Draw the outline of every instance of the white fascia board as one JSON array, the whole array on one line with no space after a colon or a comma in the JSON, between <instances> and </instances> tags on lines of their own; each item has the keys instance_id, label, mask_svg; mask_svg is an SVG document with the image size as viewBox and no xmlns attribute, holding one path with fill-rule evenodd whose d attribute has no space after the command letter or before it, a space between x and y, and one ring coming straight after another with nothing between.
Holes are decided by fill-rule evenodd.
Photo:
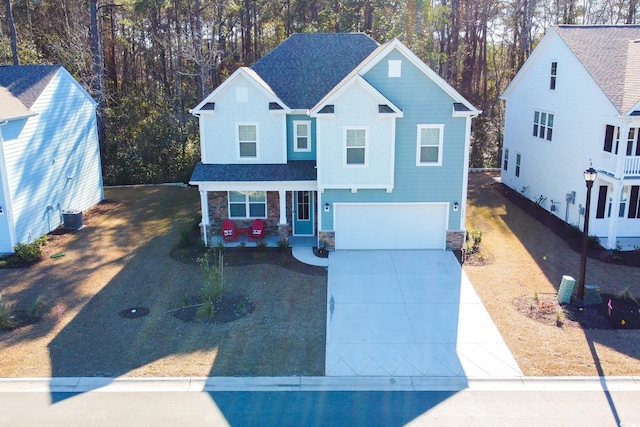
<instances>
[{"instance_id":1,"label":"white fascia board","mask_svg":"<svg viewBox=\"0 0 640 427\"><path fill-rule=\"evenodd\" d=\"M547 45L551 43L553 39L558 38L562 41L554 27L549 27L547 32L526 60L502 94L499 95L499 99L507 100L511 93L518 84L541 53Z\"/></svg>"},{"instance_id":2,"label":"white fascia board","mask_svg":"<svg viewBox=\"0 0 640 427\"><path fill-rule=\"evenodd\" d=\"M429 67L408 48L397 39L395 39L386 45L374 58L370 58L367 63L359 70L358 74L363 75L369 71L393 50L396 49L428 77L433 81L456 102L461 103L477 114L481 113L475 107L433 70Z\"/></svg>"},{"instance_id":3,"label":"white fascia board","mask_svg":"<svg viewBox=\"0 0 640 427\"><path fill-rule=\"evenodd\" d=\"M318 185L317 190L323 192L326 190L349 190L355 194L358 190L384 190L388 193L391 193L394 188L393 182L389 184L385 185L376 184L372 185L362 185L360 184L356 185L340 184Z\"/></svg>"},{"instance_id":4,"label":"white fascia board","mask_svg":"<svg viewBox=\"0 0 640 427\"><path fill-rule=\"evenodd\" d=\"M245 191L249 190L256 191L302 191L307 190L312 191L316 191L318 187L316 181L238 181L228 182L216 181L212 182L192 181L190 185L198 186L200 191Z\"/></svg>"},{"instance_id":5,"label":"white fascia board","mask_svg":"<svg viewBox=\"0 0 640 427\"><path fill-rule=\"evenodd\" d=\"M60 67L56 75L61 73L65 75L79 90L93 105L95 107L97 107L97 102L87 91L63 66L60 66Z\"/></svg>"},{"instance_id":6,"label":"white fascia board","mask_svg":"<svg viewBox=\"0 0 640 427\"><path fill-rule=\"evenodd\" d=\"M374 87L369 83L360 75L354 75L347 81L341 83L311 109L309 115L312 117L318 117L326 115L317 113L325 104L335 104L336 100L338 99L355 84L359 84L373 97L381 104L387 104L395 113L386 113L385 117L403 117L403 113L401 109L394 104Z\"/></svg>"},{"instance_id":7,"label":"white fascia board","mask_svg":"<svg viewBox=\"0 0 640 427\"><path fill-rule=\"evenodd\" d=\"M286 113L290 113L291 109L286 104L280 100L267 84L253 71L246 67L242 67L237 69L234 73L221 84L194 108L190 110L193 115L207 114L205 110L201 110L207 103L212 102L222 93L230 87L240 78L244 78L251 83L253 87L264 94L270 101L279 103L283 108L283 110L277 110Z\"/></svg>"}]
</instances>

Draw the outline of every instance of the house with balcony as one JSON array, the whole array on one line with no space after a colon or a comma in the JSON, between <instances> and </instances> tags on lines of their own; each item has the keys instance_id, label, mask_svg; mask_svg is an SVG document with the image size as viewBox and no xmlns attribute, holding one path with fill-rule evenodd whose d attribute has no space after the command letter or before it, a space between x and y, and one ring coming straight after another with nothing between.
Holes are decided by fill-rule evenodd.
<instances>
[{"instance_id":1,"label":"house with balcony","mask_svg":"<svg viewBox=\"0 0 640 427\"><path fill-rule=\"evenodd\" d=\"M192 110L200 125L201 160L195 168L189 183L198 187L201 198L203 239L208 245L220 238L222 223L231 220L238 230L250 230L257 219L263 225L265 234L286 242L303 236L330 249L458 249L464 244L466 196L471 120L480 112L398 40L381 45L364 34L309 34L293 34L251 67L239 68Z\"/></svg>"},{"instance_id":2,"label":"house with balcony","mask_svg":"<svg viewBox=\"0 0 640 427\"><path fill-rule=\"evenodd\" d=\"M550 28L501 96L506 102L501 178L502 182L540 205L569 224L583 228L585 214L589 216L589 234L597 236L604 248L629 250L640 244L640 25L610 26L583 26L561 25ZM586 188L582 172L591 165L597 170L597 178L593 186L590 210L585 213Z\"/></svg>"}]
</instances>

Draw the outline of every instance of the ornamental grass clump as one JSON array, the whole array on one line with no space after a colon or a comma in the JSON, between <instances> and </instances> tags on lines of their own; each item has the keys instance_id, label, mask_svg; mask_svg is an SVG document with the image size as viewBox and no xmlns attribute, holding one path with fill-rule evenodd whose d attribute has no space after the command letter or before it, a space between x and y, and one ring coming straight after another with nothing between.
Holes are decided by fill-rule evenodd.
<instances>
[{"instance_id":1,"label":"ornamental grass clump","mask_svg":"<svg viewBox=\"0 0 640 427\"><path fill-rule=\"evenodd\" d=\"M215 316L215 306L221 300L224 287L224 255L222 250L214 250L201 259L200 265L203 275L203 284L199 290L201 305L198 307L196 315L202 321L213 321Z\"/></svg>"}]
</instances>

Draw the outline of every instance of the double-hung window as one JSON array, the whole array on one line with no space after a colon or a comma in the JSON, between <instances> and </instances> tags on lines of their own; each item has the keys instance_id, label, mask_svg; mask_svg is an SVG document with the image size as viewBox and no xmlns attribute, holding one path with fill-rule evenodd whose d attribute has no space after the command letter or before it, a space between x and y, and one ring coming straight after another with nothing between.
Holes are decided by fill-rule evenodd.
<instances>
[{"instance_id":1,"label":"double-hung window","mask_svg":"<svg viewBox=\"0 0 640 427\"><path fill-rule=\"evenodd\" d=\"M508 169L509 151L508 147L504 149L503 164L503 168L506 172Z\"/></svg>"},{"instance_id":2,"label":"double-hung window","mask_svg":"<svg viewBox=\"0 0 640 427\"><path fill-rule=\"evenodd\" d=\"M244 159L256 159L258 156L258 129L257 124L243 123L237 125L237 138L239 158Z\"/></svg>"},{"instance_id":3,"label":"double-hung window","mask_svg":"<svg viewBox=\"0 0 640 427\"><path fill-rule=\"evenodd\" d=\"M555 90L556 86L557 70L557 61L556 63L555 61L551 63L550 82L550 90Z\"/></svg>"},{"instance_id":4,"label":"double-hung window","mask_svg":"<svg viewBox=\"0 0 640 427\"><path fill-rule=\"evenodd\" d=\"M266 206L266 192L262 191L230 191L228 195L229 205L229 218L266 218L267 207Z\"/></svg>"},{"instance_id":5,"label":"double-hung window","mask_svg":"<svg viewBox=\"0 0 640 427\"><path fill-rule=\"evenodd\" d=\"M549 113L545 112L535 111L534 114L533 132L533 136L550 141L552 140L553 129L554 123L554 114Z\"/></svg>"},{"instance_id":6,"label":"double-hung window","mask_svg":"<svg viewBox=\"0 0 640 427\"><path fill-rule=\"evenodd\" d=\"M367 128L363 127L351 127L349 128L345 128L344 132L345 142L345 166L367 166Z\"/></svg>"},{"instance_id":7,"label":"double-hung window","mask_svg":"<svg viewBox=\"0 0 640 427\"><path fill-rule=\"evenodd\" d=\"M521 164L521 154L517 152L516 157L515 176L518 177L520 176Z\"/></svg>"},{"instance_id":8,"label":"double-hung window","mask_svg":"<svg viewBox=\"0 0 640 427\"><path fill-rule=\"evenodd\" d=\"M311 121L293 121L294 141L294 151L299 152L306 152L311 151L311 140L310 135Z\"/></svg>"},{"instance_id":9,"label":"double-hung window","mask_svg":"<svg viewBox=\"0 0 640 427\"><path fill-rule=\"evenodd\" d=\"M417 148L417 166L440 166L442 163L443 141L443 131L444 125L418 125Z\"/></svg>"}]
</instances>

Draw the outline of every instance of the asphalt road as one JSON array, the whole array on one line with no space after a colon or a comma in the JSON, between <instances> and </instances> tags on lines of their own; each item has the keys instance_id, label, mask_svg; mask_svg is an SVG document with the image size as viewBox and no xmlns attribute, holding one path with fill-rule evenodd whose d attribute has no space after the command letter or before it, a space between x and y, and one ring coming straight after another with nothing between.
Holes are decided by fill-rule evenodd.
<instances>
[{"instance_id":1,"label":"asphalt road","mask_svg":"<svg viewBox=\"0 0 640 427\"><path fill-rule=\"evenodd\" d=\"M97 390L85 393L5 391L0 392L0 425L5 426L198 426L224 425L241 426L391 426L414 425L445 426L617 426L640 426L640 391L539 391L504 390L500 391L466 389L461 391L249 391L234 392L154 391L135 392L103 391Z\"/></svg>"}]
</instances>

